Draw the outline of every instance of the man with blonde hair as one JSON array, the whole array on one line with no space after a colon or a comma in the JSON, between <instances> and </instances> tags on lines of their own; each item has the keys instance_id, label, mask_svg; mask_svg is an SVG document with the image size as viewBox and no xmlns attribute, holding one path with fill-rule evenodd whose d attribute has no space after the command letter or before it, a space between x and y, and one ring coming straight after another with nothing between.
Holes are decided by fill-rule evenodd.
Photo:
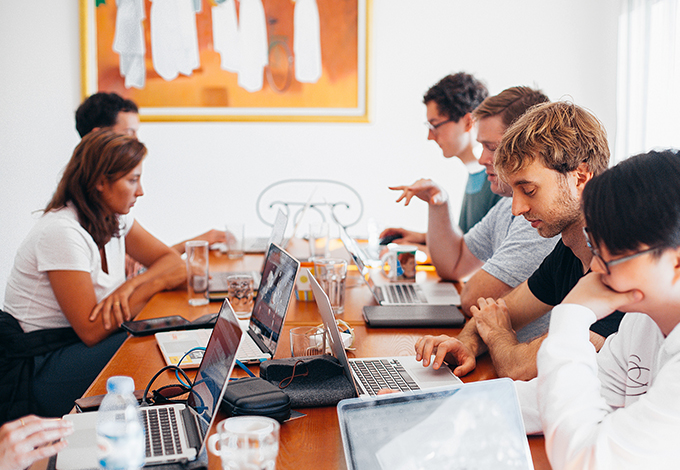
<instances>
[{"instance_id":1,"label":"man with blonde hair","mask_svg":"<svg viewBox=\"0 0 680 470\"><path fill-rule=\"evenodd\" d=\"M417 358L426 366L433 362L433 368L439 368L445 360L451 364L458 364L453 373L462 376L474 369L477 356L488 350L498 375L524 380L536 377L536 355L545 334L527 343L519 343L515 331L546 314L565 297L570 290L588 270L592 256L583 231L584 221L580 208L581 194L588 180L608 169L609 153L605 129L593 114L571 103L557 102L536 105L519 118L506 132L495 154L494 166L499 175L512 189L512 214L522 216L545 238L561 234L561 239L532 276L501 299L481 298L471 310L473 317L457 338L425 336L416 343ZM607 336L617 330L623 314L616 312L592 325L590 335L592 343L599 349Z\"/></svg>"}]
</instances>

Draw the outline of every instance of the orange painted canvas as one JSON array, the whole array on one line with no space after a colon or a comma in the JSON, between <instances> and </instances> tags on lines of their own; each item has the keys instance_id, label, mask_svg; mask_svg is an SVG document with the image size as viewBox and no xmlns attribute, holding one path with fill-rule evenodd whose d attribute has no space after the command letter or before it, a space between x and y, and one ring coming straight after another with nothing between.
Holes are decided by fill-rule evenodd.
<instances>
[{"instance_id":1,"label":"orange painted canvas","mask_svg":"<svg viewBox=\"0 0 680 470\"><path fill-rule=\"evenodd\" d=\"M171 80L165 80L154 70L150 19L153 0L144 0L145 18L142 23L146 52L144 57L145 83L143 89L127 88L119 70L120 55L113 50L117 11L116 0L81 0L84 97L99 91L115 92L136 102L143 120L196 120L339 121L368 122L368 59L368 28L370 0L316 0L320 27L321 75L315 83L301 83L295 79L295 55L294 0L261 0L266 20L269 64L263 69L262 89L252 92L238 85L238 73L221 69L220 56L213 45L212 14L215 0L201 0L201 10L195 14L200 66L189 75L182 74ZM235 0L235 12L239 15L240 1Z\"/></svg>"}]
</instances>

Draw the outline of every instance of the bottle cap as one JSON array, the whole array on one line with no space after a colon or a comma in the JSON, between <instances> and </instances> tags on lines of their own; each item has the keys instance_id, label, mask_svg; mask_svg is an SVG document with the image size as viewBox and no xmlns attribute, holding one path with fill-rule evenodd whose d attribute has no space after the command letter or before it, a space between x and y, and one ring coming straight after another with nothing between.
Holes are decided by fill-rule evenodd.
<instances>
[{"instance_id":1,"label":"bottle cap","mask_svg":"<svg viewBox=\"0 0 680 470\"><path fill-rule=\"evenodd\" d=\"M134 392L134 381L131 377L125 376L111 376L107 381L106 389L108 393L118 393L122 394Z\"/></svg>"}]
</instances>

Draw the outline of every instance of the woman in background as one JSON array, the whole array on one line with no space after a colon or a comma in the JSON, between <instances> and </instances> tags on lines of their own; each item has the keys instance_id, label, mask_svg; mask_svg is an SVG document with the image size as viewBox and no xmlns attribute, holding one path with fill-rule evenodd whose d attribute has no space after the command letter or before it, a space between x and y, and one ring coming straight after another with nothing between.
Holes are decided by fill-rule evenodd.
<instances>
[{"instance_id":1,"label":"woman in background","mask_svg":"<svg viewBox=\"0 0 680 470\"><path fill-rule=\"evenodd\" d=\"M45 416L60 416L68 412L122 343L126 335L118 329L122 322L134 318L153 295L162 290L174 288L186 280L185 269L178 253L162 243L140 226L129 213L137 198L144 195L140 180L146 149L136 138L118 134L110 130L97 130L87 135L76 148L50 203L19 249L7 284L4 307L8 315L3 315L0 339L7 354L23 358L30 370L14 371L22 392L10 392L12 401L19 404L18 409L8 406L4 421L32 412ZM126 252L148 268L145 272L126 281L124 261ZM0 387L0 398L6 397L6 386ZM6 362L0 365L0 371L13 365Z\"/></svg>"}]
</instances>

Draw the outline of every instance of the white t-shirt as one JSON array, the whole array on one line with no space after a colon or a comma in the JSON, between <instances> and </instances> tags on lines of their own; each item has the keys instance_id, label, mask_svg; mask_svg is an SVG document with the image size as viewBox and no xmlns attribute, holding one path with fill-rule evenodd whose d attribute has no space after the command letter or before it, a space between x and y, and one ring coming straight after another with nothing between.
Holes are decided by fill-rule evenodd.
<instances>
[{"instance_id":1,"label":"white t-shirt","mask_svg":"<svg viewBox=\"0 0 680 470\"><path fill-rule=\"evenodd\" d=\"M47 272L57 270L85 271L90 273L97 301L103 299L125 281L125 237L134 223L134 218L129 214L119 216L120 224L120 238L112 238L105 246L105 251L109 273L104 272L99 251L92 237L80 224L74 207L67 205L67 207L45 213L36 223L18 250L5 292L4 309L18 321L25 332L45 329L66 327L71 326L60 308L50 284ZM78 293L79 286L73 286L74 296Z\"/></svg>"}]
</instances>

